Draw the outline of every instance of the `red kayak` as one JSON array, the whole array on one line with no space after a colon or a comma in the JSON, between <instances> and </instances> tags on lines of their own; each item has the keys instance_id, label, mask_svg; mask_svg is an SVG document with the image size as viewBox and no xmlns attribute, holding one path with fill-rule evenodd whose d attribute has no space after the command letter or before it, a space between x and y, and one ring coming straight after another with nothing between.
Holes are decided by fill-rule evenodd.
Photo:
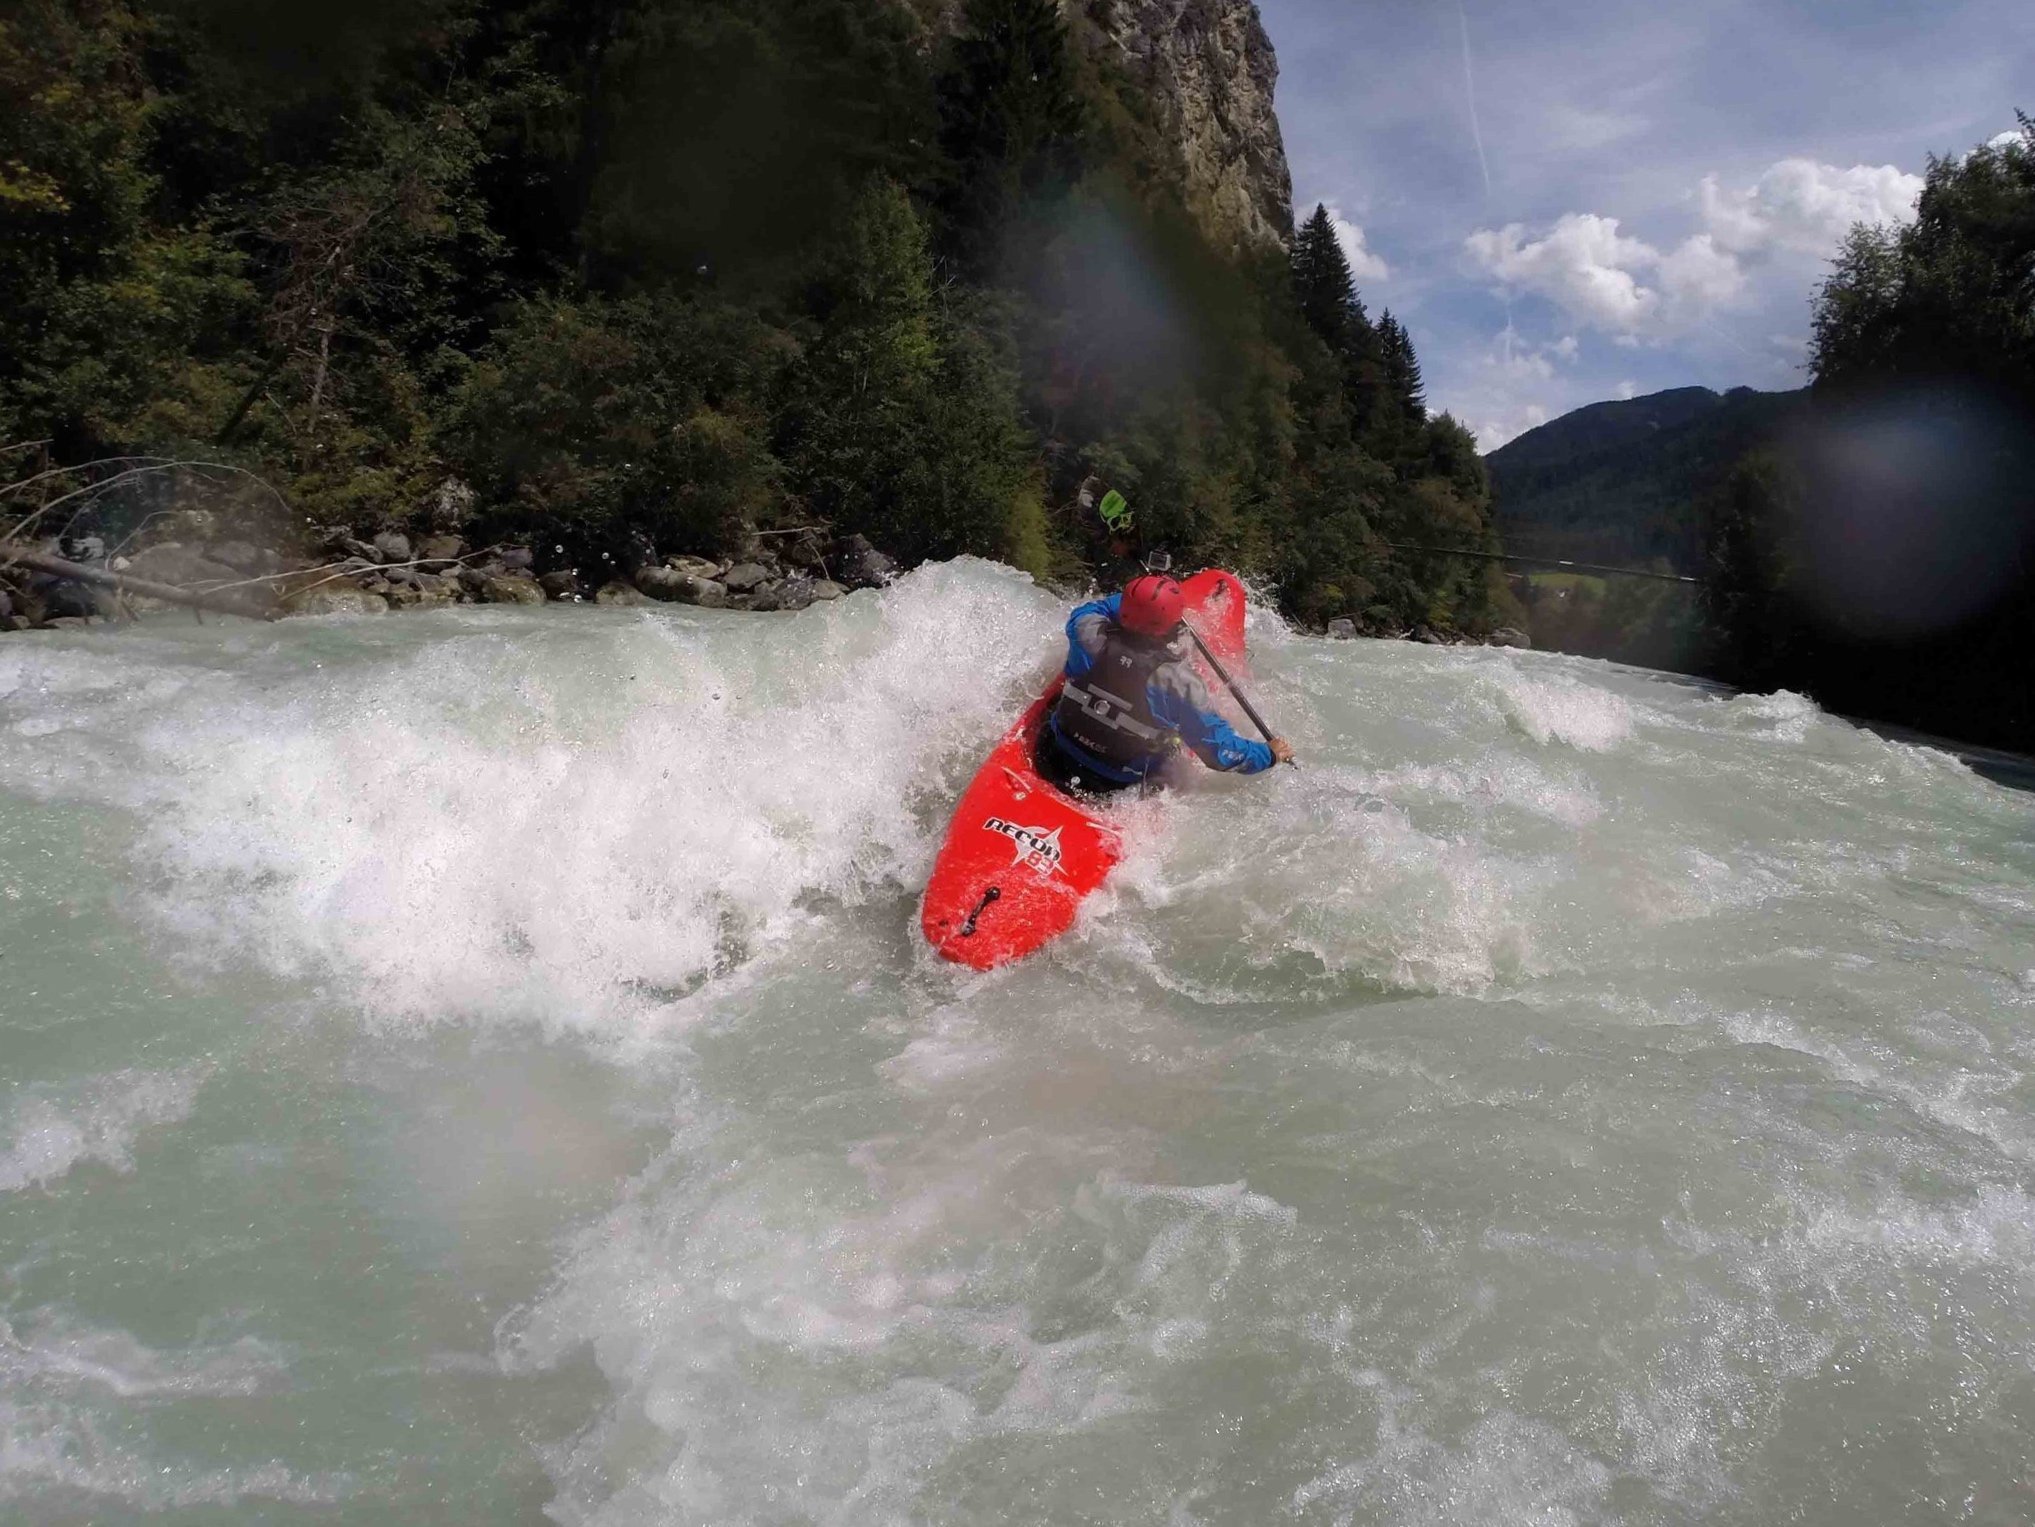
<instances>
[{"instance_id":1,"label":"red kayak","mask_svg":"<svg viewBox=\"0 0 2035 1527\"><path fill-rule=\"evenodd\" d=\"M1095 803L1078 800L1041 778L1034 763L1039 736L1064 681L1058 676L994 748L962 797L929 880L922 907L922 930L939 955L982 971L1028 955L1072 926L1081 901L1102 884L1122 856L1121 831ZM1240 582L1227 572L1209 569L1182 581L1188 619L1219 660L1237 659L1243 653L1246 594Z\"/></svg>"}]
</instances>

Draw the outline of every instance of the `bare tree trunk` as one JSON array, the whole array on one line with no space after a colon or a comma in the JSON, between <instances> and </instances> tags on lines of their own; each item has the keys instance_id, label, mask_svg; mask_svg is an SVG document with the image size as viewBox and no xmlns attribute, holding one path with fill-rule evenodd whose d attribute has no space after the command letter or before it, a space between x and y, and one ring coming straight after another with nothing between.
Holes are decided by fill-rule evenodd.
<instances>
[{"instance_id":1,"label":"bare tree trunk","mask_svg":"<svg viewBox=\"0 0 2035 1527\"><path fill-rule=\"evenodd\" d=\"M41 553L0 545L0 566L15 564L54 576L153 599L253 619L272 619L278 612L274 604L233 592L209 592L192 590L91 567Z\"/></svg>"},{"instance_id":2,"label":"bare tree trunk","mask_svg":"<svg viewBox=\"0 0 2035 1527\"><path fill-rule=\"evenodd\" d=\"M315 433L320 415L323 395L328 375L333 326L329 321L321 327L320 336L319 356L309 406L309 416L306 430L307 434Z\"/></svg>"}]
</instances>

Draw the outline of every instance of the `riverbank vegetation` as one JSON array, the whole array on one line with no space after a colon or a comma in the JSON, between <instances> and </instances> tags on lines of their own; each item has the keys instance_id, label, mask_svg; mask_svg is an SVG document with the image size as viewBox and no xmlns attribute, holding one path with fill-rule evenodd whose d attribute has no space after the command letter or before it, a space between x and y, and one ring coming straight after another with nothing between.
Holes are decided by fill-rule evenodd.
<instances>
[{"instance_id":1,"label":"riverbank vegetation","mask_svg":"<svg viewBox=\"0 0 2035 1527\"><path fill-rule=\"evenodd\" d=\"M21 448L0 469L148 455L242 467L281 490L289 525L524 543L548 563L632 566L677 551L736 558L763 532L815 523L911 560L972 552L1073 581L1109 568L1121 549L1073 503L1077 484L1096 475L1131 500L1138 544L1265 575L1297 617L1480 630L1507 613L1509 594L1486 563L1387 549L1385 543L1492 547L1485 477L1468 432L1425 409L1412 342L1395 321L1366 314L1324 212L1292 244L1221 243L1186 211L1148 101L1080 48L1049 0L969 0L951 24L896 0L434 0L288 9L233 0L27 0L0 22L0 442ZM106 492L93 514L133 521L160 501Z\"/></svg>"},{"instance_id":2,"label":"riverbank vegetation","mask_svg":"<svg viewBox=\"0 0 2035 1527\"><path fill-rule=\"evenodd\" d=\"M1536 645L1711 676L1751 689L1792 688L1840 711L1993 745L2035 750L2035 129L2024 116L2020 128L1966 154L1932 161L1912 224L1854 229L1814 300L1810 387L1799 393L1677 391L1582 409L1495 452L1488 465L1499 492L1498 522L1510 552L1684 574L1699 585L1537 573L1522 579Z\"/></svg>"},{"instance_id":3,"label":"riverbank vegetation","mask_svg":"<svg viewBox=\"0 0 2035 1527\"><path fill-rule=\"evenodd\" d=\"M1933 160L1911 225L1855 229L1814 304L1813 385L1805 413L1739 462L1700 504L1713 673L1746 687L1798 689L1832 708L1984 743L2035 750L2035 123L2022 116L2019 131L1958 157Z\"/></svg>"}]
</instances>

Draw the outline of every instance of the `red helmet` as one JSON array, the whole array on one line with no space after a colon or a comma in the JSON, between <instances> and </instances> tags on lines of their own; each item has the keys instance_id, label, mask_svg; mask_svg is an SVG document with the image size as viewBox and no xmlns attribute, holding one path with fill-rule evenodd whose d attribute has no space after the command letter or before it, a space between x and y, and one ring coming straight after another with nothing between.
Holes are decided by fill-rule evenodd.
<instances>
[{"instance_id":1,"label":"red helmet","mask_svg":"<svg viewBox=\"0 0 2035 1527\"><path fill-rule=\"evenodd\" d=\"M1120 602L1119 621L1125 629L1135 634L1156 638L1170 636L1182 621L1185 604L1183 591L1179 583L1171 577L1148 573L1135 579L1123 591Z\"/></svg>"}]
</instances>

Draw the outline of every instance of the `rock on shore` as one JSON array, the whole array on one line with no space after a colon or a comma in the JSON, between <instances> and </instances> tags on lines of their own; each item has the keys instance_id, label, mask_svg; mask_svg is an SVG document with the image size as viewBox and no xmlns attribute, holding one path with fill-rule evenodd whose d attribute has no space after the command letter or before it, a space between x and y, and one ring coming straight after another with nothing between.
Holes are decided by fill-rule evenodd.
<instances>
[{"instance_id":1,"label":"rock on shore","mask_svg":"<svg viewBox=\"0 0 2035 1527\"><path fill-rule=\"evenodd\" d=\"M182 515L169 535L131 552L108 553L97 537L44 547L48 554L194 592L225 588L267 590L281 615L361 615L471 603L530 605L590 602L612 607L662 602L736 611L789 612L890 582L897 564L859 535L837 539L815 529L788 536L752 534L738 558L717 560L689 554L660 555L644 538L630 550L628 576L593 584L575 567L543 565L534 546L503 545L474 549L454 533L413 537L394 530L369 534L338 526L312 531L309 554L292 557L244 539L215 539L210 515ZM0 567L0 631L116 619L161 608L156 602L49 575Z\"/></svg>"}]
</instances>

